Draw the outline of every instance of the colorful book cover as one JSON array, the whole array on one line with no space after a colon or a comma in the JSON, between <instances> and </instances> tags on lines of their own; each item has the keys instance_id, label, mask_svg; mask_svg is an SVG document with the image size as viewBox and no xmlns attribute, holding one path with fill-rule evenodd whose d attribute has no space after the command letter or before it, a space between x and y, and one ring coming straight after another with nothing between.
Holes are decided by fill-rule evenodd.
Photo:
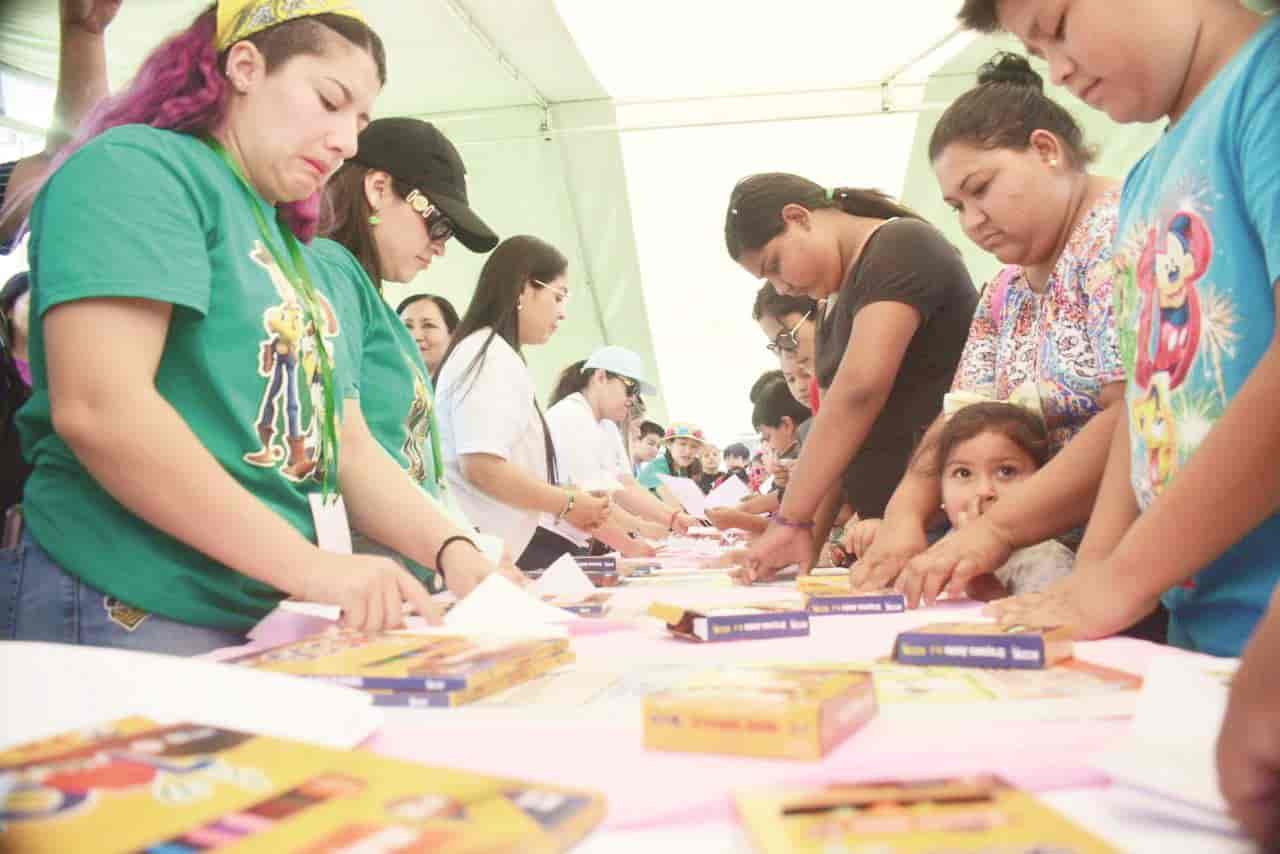
<instances>
[{"instance_id":1,"label":"colorful book cover","mask_svg":"<svg viewBox=\"0 0 1280 854\"><path fill-rule=\"evenodd\" d=\"M732 607L695 609L656 603L650 607L648 613L664 621L672 633L681 638L705 642L714 642L751 639L765 639L806 636L810 633L809 614L791 605L772 603L737 605Z\"/></svg>"},{"instance_id":2,"label":"colorful book cover","mask_svg":"<svg viewBox=\"0 0 1280 854\"><path fill-rule=\"evenodd\" d=\"M383 689L367 690L373 697L373 705L385 707L420 708L451 707L468 704L540 677L558 668L574 662L576 656L570 649L552 655L527 659L524 665L510 673L507 679L457 691L395 691Z\"/></svg>"},{"instance_id":3,"label":"colorful book cover","mask_svg":"<svg viewBox=\"0 0 1280 854\"><path fill-rule=\"evenodd\" d=\"M812 615L849 615L899 613L906 611L906 602L904 594L888 591L858 594L849 593L839 594L809 594L805 596L805 608Z\"/></svg>"},{"instance_id":4,"label":"colorful book cover","mask_svg":"<svg viewBox=\"0 0 1280 854\"><path fill-rule=\"evenodd\" d=\"M878 854L991 854L1113 854L1119 851L1030 795L992 775L965 779L878 782L816 787L795 787L735 793L737 811L756 847L763 852L787 851L796 854L825 854L832 851L871 852Z\"/></svg>"},{"instance_id":5,"label":"colorful book cover","mask_svg":"<svg viewBox=\"0 0 1280 854\"><path fill-rule=\"evenodd\" d=\"M689 675L677 685L644 697L644 744L649 749L803 759L819 759L876 715L877 706L871 677L867 673L772 667L742 667L700 671Z\"/></svg>"},{"instance_id":6,"label":"colorful book cover","mask_svg":"<svg viewBox=\"0 0 1280 854\"><path fill-rule=\"evenodd\" d=\"M509 683L510 674L531 658L551 656L569 648L567 639L520 639L449 635L434 635L391 632L367 634L351 631L329 631L315 636L230 660L231 662L260 669L326 679L354 687L411 691L459 691Z\"/></svg>"},{"instance_id":7,"label":"colorful book cover","mask_svg":"<svg viewBox=\"0 0 1280 854\"><path fill-rule=\"evenodd\" d=\"M899 663L908 664L1023 669L1041 669L1071 657L1073 650L1072 635L1067 627L1041 629L1022 626L1002 627L993 623L938 623L899 633L894 645L893 659Z\"/></svg>"},{"instance_id":8,"label":"colorful book cover","mask_svg":"<svg viewBox=\"0 0 1280 854\"><path fill-rule=\"evenodd\" d=\"M2 766L13 786L0 808L0 850L39 854L92 851L186 854L215 847L239 854L287 852L336 854L340 852L428 851L444 854L508 851L565 851L581 839L604 817L604 799L597 793L388 759L365 751L343 751L196 724L177 724L96 739L43 759Z\"/></svg>"}]
</instances>

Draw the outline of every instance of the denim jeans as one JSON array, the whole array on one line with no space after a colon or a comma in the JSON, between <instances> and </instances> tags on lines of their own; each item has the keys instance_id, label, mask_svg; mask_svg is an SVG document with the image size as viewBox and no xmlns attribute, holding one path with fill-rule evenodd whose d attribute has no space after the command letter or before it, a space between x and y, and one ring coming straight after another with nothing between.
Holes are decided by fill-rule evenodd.
<instances>
[{"instance_id":1,"label":"denim jeans","mask_svg":"<svg viewBox=\"0 0 1280 854\"><path fill-rule=\"evenodd\" d=\"M0 640L39 641L121 648L185 656L202 654L216 649L246 643L245 635L237 632L181 623L136 609L91 587L61 568L35 540L28 529L17 546L0 551Z\"/></svg>"}]
</instances>

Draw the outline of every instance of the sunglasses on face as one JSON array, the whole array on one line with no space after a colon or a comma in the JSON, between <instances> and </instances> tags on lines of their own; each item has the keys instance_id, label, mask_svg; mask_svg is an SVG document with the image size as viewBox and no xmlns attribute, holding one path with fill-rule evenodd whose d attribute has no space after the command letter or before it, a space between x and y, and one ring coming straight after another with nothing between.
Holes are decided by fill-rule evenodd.
<instances>
[{"instance_id":1,"label":"sunglasses on face","mask_svg":"<svg viewBox=\"0 0 1280 854\"><path fill-rule=\"evenodd\" d=\"M421 192L415 189L406 196L406 201L415 212L422 216L426 223L429 239L433 242L445 242L455 234L455 228L453 222Z\"/></svg>"},{"instance_id":2,"label":"sunglasses on face","mask_svg":"<svg viewBox=\"0 0 1280 854\"><path fill-rule=\"evenodd\" d=\"M608 372L606 372L606 376L611 379L617 379L622 383L628 399L637 400L640 394L639 386L637 382L626 377Z\"/></svg>"},{"instance_id":3,"label":"sunglasses on face","mask_svg":"<svg viewBox=\"0 0 1280 854\"><path fill-rule=\"evenodd\" d=\"M806 312L802 318L789 330L785 329L777 334L773 342L769 343L766 348L773 353L794 352L799 349L798 329L810 318L811 312Z\"/></svg>"}]
</instances>

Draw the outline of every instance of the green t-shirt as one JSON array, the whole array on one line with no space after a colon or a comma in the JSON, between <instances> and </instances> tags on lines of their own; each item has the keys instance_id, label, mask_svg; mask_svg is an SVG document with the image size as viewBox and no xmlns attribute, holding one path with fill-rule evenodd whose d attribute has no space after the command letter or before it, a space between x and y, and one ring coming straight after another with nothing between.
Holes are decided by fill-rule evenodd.
<instances>
[{"instance_id":1,"label":"green t-shirt","mask_svg":"<svg viewBox=\"0 0 1280 854\"><path fill-rule=\"evenodd\" d=\"M360 286L353 288L353 297L359 302L360 334L349 334L343 338L349 362L353 367L351 379L361 401L361 410L374 438L408 473L411 479L434 497L440 498L439 477L432 451L431 430L434 420L434 398L429 374L416 344L400 319L375 290L365 270L344 246L329 240L316 240L313 245L314 252L345 271Z\"/></svg>"},{"instance_id":2,"label":"green t-shirt","mask_svg":"<svg viewBox=\"0 0 1280 854\"><path fill-rule=\"evenodd\" d=\"M657 475L673 475L668 460L666 452L660 454L640 470L637 480L640 485L655 493L662 484Z\"/></svg>"},{"instance_id":3,"label":"green t-shirt","mask_svg":"<svg viewBox=\"0 0 1280 854\"><path fill-rule=\"evenodd\" d=\"M156 387L225 470L251 493L314 542L315 532L307 495L321 489L313 466L319 442L319 419L313 416L323 396L312 336L306 331L296 291L265 249L245 191L219 155L193 136L134 125L109 130L69 158L38 196L31 217L32 316L37 319L59 304L87 298L140 298L172 304L173 311L155 380ZM273 608L283 593L232 570L152 527L113 499L83 467L52 427L41 322L33 322L30 345L34 396L17 417L24 448L35 467L25 491L25 513L34 537L66 571L127 604L182 622L245 631ZM305 246L302 253L320 297L324 340L335 361L336 396L354 393L342 355L342 328L360 316L348 272ZM253 199L263 207L277 252L288 255L271 207L261 198ZM99 364L111 371L111 353L103 352Z\"/></svg>"}]
</instances>

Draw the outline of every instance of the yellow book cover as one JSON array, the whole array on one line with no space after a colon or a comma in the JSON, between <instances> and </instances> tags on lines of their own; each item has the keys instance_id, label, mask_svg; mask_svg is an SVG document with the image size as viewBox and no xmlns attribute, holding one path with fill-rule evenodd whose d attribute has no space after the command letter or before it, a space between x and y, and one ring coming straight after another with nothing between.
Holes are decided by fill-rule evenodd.
<instances>
[{"instance_id":1,"label":"yellow book cover","mask_svg":"<svg viewBox=\"0 0 1280 854\"><path fill-rule=\"evenodd\" d=\"M230 660L234 663L265 670L324 678L354 687L412 691L460 691L495 684L506 685L511 674L532 658L550 656L568 649L567 638L527 639L389 632L367 634L353 631L329 631L302 640Z\"/></svg>"},{"instance_id":2,"label":"yellow book cover","mask_svg":"<svg viewBox=\"0 0 1280 854\"><path fill-rule=\"evenodd\" d=\"M987 854L998 851L1002 854L1115 854L1119 851L1028 794L992 775L963 779L879 782L817 787L793 787L735 793L738 813L758 851L798 854L825 854L830 851L871 852L878 854Z\"/></svg>"},{"instance_id":3,"label":"yellow book cover","mask_svg":"<svg viewBox=\"0 0 1280 854\"><path fill-rule=\"evenodd\" d=\"M876 701L871 677L867 673L772 667L737 667L695 672L673 687L647 695L643 701L645 746L650 749L804 759L819 759L876 715Z\"/></svg>"},{"instance_id":4,"label":"yellow book cover","mask_svg":"<svg viewBox=\"0 0 1280 854\"><path fill-rule=\"evenodd\" d=\"M847 572L837 575L816 575L812 574L798 576L796 580L797 589L802 593L819 595L848 594L852 592L850 577Z\"/></svg>"},{"instance_id":5,"label":"yellow book cover","mask_svg":"<svg viewBox=\"0 0 1280 854\"><path fill-rule=\"evenodd\" d=\"M1046 668L1071 657L1073 653L1073 638L1069 627L1039 628L1020 626L1003 627L995 623L957 623L930 624L900 633L895 640L893 659L902 664L1028 669Z\"/></svg>"},{"instance_id":6,"label":"yellow book cover","mask_svg":"<svg viewBox=\"0 0 1280 854\"><path fill-rule=\"evenodd\" d=\"M258 852L432 852L436 854L566 851L603 819L604 797L592 792L404 762L361 751L343 751L196 724L178 724L94 739L58 755L5 766L5 778L12 784L0 810L0 850L42 854L88 851L184 854L214 847L231 854Z\"/></svg>"}]
</instances>

